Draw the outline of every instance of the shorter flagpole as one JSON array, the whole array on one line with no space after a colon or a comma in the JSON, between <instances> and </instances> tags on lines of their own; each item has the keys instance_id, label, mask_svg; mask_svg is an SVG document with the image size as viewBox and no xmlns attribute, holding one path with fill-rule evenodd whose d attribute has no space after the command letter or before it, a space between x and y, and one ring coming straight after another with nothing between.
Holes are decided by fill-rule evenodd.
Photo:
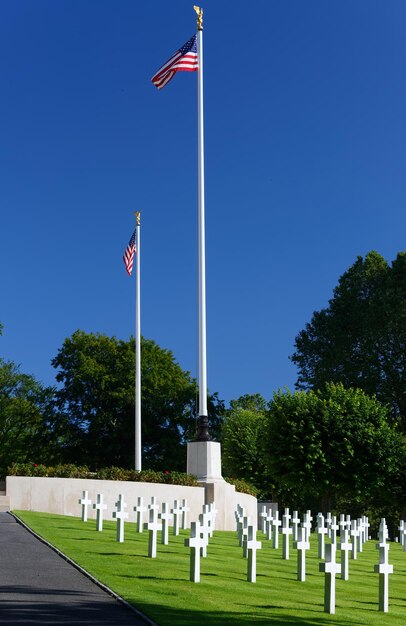
<instances>
[{"instance_id":1,"label":"shorter flagpole","mask_svg":"<svg viewBox=\"0 0 406 626\"><path fill-rule=\"evenodd\" d=\"M136 302L135 325L136 330L135 337L135 470L140 472L142 468L141 449L141 331L140 308L140 219L141 215L139 211L135 213L136 221Z\"/></svg>"}]
</instances>

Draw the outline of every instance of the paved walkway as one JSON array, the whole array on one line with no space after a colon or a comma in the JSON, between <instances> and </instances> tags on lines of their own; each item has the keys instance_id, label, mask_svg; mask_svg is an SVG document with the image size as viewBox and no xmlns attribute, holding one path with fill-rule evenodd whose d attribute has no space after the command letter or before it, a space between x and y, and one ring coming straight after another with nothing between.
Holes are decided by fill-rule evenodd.
<instances>
[{"instance_id":1,"label":"paved walkway","mask_svg":"<svg viewBox=\"0 0 406 626\"><path fill-rule=\"evenodd\" d=\"M117 626L145 626L146 622L94 583L29 532L8 513L0 513L0 626L28 625Z\"/></svg>"}]
</instances>

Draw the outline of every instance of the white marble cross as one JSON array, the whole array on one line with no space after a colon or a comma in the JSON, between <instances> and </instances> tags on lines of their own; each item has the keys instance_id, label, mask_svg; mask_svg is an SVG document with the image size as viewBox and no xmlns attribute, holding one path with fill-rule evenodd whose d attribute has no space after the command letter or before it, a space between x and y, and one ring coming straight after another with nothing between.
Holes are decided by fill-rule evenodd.
<instances>
[{"instance_id":1,"label":"white marble cross","mask_svg":"<svg viewBox=\"0 0 406 626\"><path fill-rule=\"evenodd\" d=\"M273 518L273 513L272 508L269 508L268 513L266 519L266 536L267 540L271 541L272 540L272 536L273 524L272 526Z\"/></svg>"},{"instance_id":2,"label":"white marble cross","mask_svg":"<svg viewBox=\"0 0 406 626\"><path fill-rule=\"evenodd\" d=\"M185 539L184 542L185 547L190 547L190 581L196 583L200 582L200 563L201 549L203 548L205 541L200 531L200 522L191 522L191 531L190 538Z\"/></svg>"},{"instance_id":3,"label":"white marble cross","mask_svg":"<svg viewBox=\"0 0 406 626\"><path fill-rule=\"evenodd\" d=\"M119 493L119 500L115 503L116 509L112 514L113 518L117 520L117 527L116 540L121 543L124 542L124 520L128 518L128 513L124 510L128 506L124 501L123 495Z\"/></svg>"},{"instance_id":4,"label":"white marble cross","mask_svg":"<svg viewBox=\"0 0 406 626\"><path fill-rule=\"evenodd\" d=\"M266 505L262 505L261 509L259 513L260 523L261 529L263 534L266 534L266 519L268 514Z\"/></svg>"},{"instance_id":5,"label":"white marble cross","mask_svg":"<svg viewBox=\"0 0 406 626\"><path fill-rule=\"evenodd\" d=\"M173 533L176 537L177 536L179 535L180 523L182 512L181 506L180 508L177 498L176 500L175 498L173 509L172 507L171 512L173 516Z\"/></svg>"},{"instance_id":6,"label":"white marble cross","mask_svg":"<svg viewBox=\"0 0 406 626\"><path fill-rule=\"evenodd\" d=\"M149 521L144 524L144 529L149 531L148 554L148 558L156 558L157 548L157 532L162 530L162 524L158 519L157 510L153 502L151 505L148 505L149 517Z\"/></svg>"},{"instance_id":7,"label":"white marble cross","mask_svg":"<svg viewBox=\"0 0 406 626\"><path fill-rule=\"evenodd\" d=\"M158 518L162 521L161 543L168 546L169 540L169 522L172 521L173 517L172 513L169 511L169 507L166 502L162 502L162 512L158 514Z\"/></svg>"},{"instance_id":8,"label":"white marble cross","mask_svg":"<svg viewBox=\"0 0 406 626\"><path fill-rule=\"evenodd\" d=\"M293 541L297 541L298 539L298 530L300 523L300 519L298 515L298 511L294 510L293 512L291 521L292 525L292 537Z\"/></svg>"},{"instance_id":9,"label":"white marble cross","mask_svg":"<svg viewBox=\"0 0 406 626\"><path fill-rule=\"evenodd\" d=\"M208 530L208 538L213 536L213 519L211 510L209 505L205 504L204 506L203 504L202 519L202 526L207 526Z\"/></svg>"},{"instance_id":10,"label":"white marble cross","mask_svg":"<svg viewBox=\"0 0 406 626\"><path fill-rule=\"evenodd\" d=\"M133 509L136 513L137 530L138 534L143 532L144 522L144 515L143 515L147 510L148 509L144 506L143 497L138 497L137 500L137 505L133 507Z\"/></svg>"},{"instance_id":11,"label":"white marble cross","mask_svg":"<svg viewBox=\"0 0 406 626\"><path fill-rule=\"evenodd\" d=\"M364 515L362 518L363 522L363 542L366 543L369 539L369 531L370 525L368 517Z\"/></svg>"},{"instance_id":12,"label":"white marble cross","mask_svg":"<svg viewBox=\"0 0 406 626\"><path fill-rule=\"evenodd\" d=\"M382 612L388 612L389 586L389 575L393 573L393 565L388 563L388 558L389 544L383 542L376 545L379 550L379 564L374 565L374 572L379 574L379 610Z\"/></svg>"},{"instance_id":13,"label":"white marble cross","mask_svg":"<svg viewBox=\"0 0 406 626\"><path fill-rule=\"evenodd\" d=\"M340 542L338 546L341 552L341 579L345 580L349 580L349 553L352 549L352 545L349 539L349 532L347 528L344 528L340 534Z\"/></svg>"},{"instance_id":14,"label":"white marble cross","mask_svg":"<svg viewBox=\"0 0 406 626\"><path fill-rule=\"evenodd\" d=\"M246 515L244 515L242 522L242 537L243 557L246 558L248 557L247 547L246 543L248 534L248 527L250 524L250 517Z\"/></svg>"},{"instance_id":15,"label":"white marble cross","mask_svg":"<svg viewBox=\"0 0 406 626\"><path fill-rule=\"evenodd\" d=\"M184 530L188 528L187 517L187 515L190 510L190 509L187 504L187 500L183 498L181 507L182 517L182 521L181 528Z\"/></svg>"},{"instance_id":16,"label":"white marble cross","mask_svg":"<svg viewBox=\"0 0 406 626\"><path fill-rule=\"evenodd\" d=\"M378 534L379 542L382 543L386 543L386 542L388 538L388 529L387 527L385 518L381 518Z\"/></svg>"},{"instance_id":17,"label":"white marble cross","mask_svg":"<svg viewBox=\"0 0 406 626\"><path fill-rule=\"evenodd\" d=\"M102 532L103 528L103 511L107 509L107 505L104 503L103 498L103 494L97 494L97 498L96 503L93 504L93 509L96 510L96 530L100 532Z\"/></svg>"},{"instance_id":18,"label":"white marble cross","mask_svg":"<svg viewBox=\"0 0 406 626\"><path fill-rule=\"evenodd\" d=\"M340 537L341 539L344 529L348 529L349 530L347 523L345 519L345 515L344 514L340 514L339 522L338 522Z\"/></svg>"},{"instance_id":19,"label":"white marble cross","mask_svg":"<svg viewBox=\"0 0 406 626\"><path fill-rule=\"evenodd\" d=\"M311 530L312 523L311 525L312 519L311 513L308 509L304 515L304 520L302 524L302 526L305 530L306 536L305 540L309 542Z\"/></svg>"},{"instance_id":20,"label":"white marble cross","mask_svg":"<svg viewBox=\"0 0 406 626\"><path fill-rule=\"evenodd\" d=\"M351 558L354 560L358 559L357 558L357 540L359 533L358 525L357 524L357 520L352 520L351 522L351 526L350 535L352 539L352 549Z\"/></svg>"},{"instance_id":21,"label":"white marble cross","mask_svg":"<svg viewBox=\"0 0 406 626\"><path fill-rule=\"evenodd\" d=\"M327 531L327 534L328 538L331 538L331 527L332 519L331 512L327 512L326 515L325 519Z\"/></svg>"},{"instance_id":22,"label":"white marble cross","mask_svg":"<svg viewBox=\"0 0 406 626\"><path fill-rule=\"evenodd\" d=\"M274 514L272 522L273 532L273 539L272 546L274 549L278 549L279 545L279 527L280 527L282 523L280 519L279 518L279 513L277 509L274 513Z\"/></svg>"},{"instance_id":23,"label":"white marble cross","mask_svg":"<svg viewBox=\"0 0 406 626\"><path fill-rule=\"evenodd\" d=\"M310 542L306 540L306 530L299 526L298 533L298 539L294 542L294 546L297 550L297 580L303 582L306 578L306 551L310 549Z\"/></svg>"},{"instance_id":24,"label":"white marble cross","mask_svg":"<svg viewBox=\"0 0 406 626\"><path fill-rule=\"evenodd\" d=\"M406 552L406 523L402 531L401 532L402 537L401 542L403 546L403 551Z\"/></svg>"},{"instance_id":25,"label":"white marble cross","mask_svg":"<svg viewBox=\"0 0 406 626\"><path fill-rule=\"evenodd\" d=\"M317 523L316 532L318 536L318 558L323 559L324 561L325 555L325 536L327 532L327 529L324 524L324 517L322 513L318 513L317 519Z\"/></svg>"},{"instance_id":26,"label":"white marble cross","mask_svg":"<svg viewBox=\"0 0 406 626\"><path fill-rule=\"evenodd\" d=\"M82 493L82 497L78 502L82 507L82 520L83 522L87 522L88 514L88 508L91 504L91 500L88 497L88 491L83 491Z\"/></svg>"},{"instance_id":27,"label":"white marble cross","mask_svg":"<svg viewBox=\"0 0 406 626\"><path fill-rule=\"evenodd\" d=\"M331 543L337 544L337 532L339 529L339 527L337 523L336 516L333 515L331 520L330 531Z\"/></svg>"},{"instance_id":28,"label":"white marble cross","mask_svg":"<svg viewBox=\"0 0 406 626\"><path fill-rule=\"evenodd\" d=\"M289 509L285 509L285 513L282 517L282 533L283 537L282 544L282 558L289 561L290 556L289 552L290 544L290 540L289 538L292 533L292 529L289 524L290 517L289 513Z\"/></svg>"},{"instance_id":29,"label":"white marble cross","mask_svg":"<svg viewBox=\"0 0 406 626\"><path fill-rule=\"evenodd\" d=\"M404 547L406 533L404 532L405 528L405 522L404 520L400 520L399 527L398 526L399 534L399 541L401 546Z\"/></svg>"},{"instance_id":30,"label":"white marble cross","mask_svg":"<svg viewBox=\"0 0 406 626\"><path fill-rule=\"evenodd\" d=\"M248 533L246 542L248 554L247 571L247 580L252 583L256 582L256 551L262 548L262 543L256 540L256 528L251 524L248 528Z\"/></svg>"},{"instance_id":31,"label":"white marble cross","mask_svg":"<svg viewBox=\"0 0 406 626\"><path fill-rule=\"evenodd\" d=\"M362 554L363 550L364 528L363 522L362 518L358 518L357 521L358 534L357 539L357 549L360 554L361 552Z\"/></svg>"},{"instance_id":32,"label":"white marble cross","mask_svg":"<svg viewBox=\"0 0 406 626\"><path fill-rule=\"evenodd\" d=\"M203 511L199 516L200 530L203 542L201 554L205 558L207 555L207 547L209 542L210 530L210 516L207 511ZM203 509L204 508L208 505L204 505Z\"/></svg>"},{"instance_id":33,"label":"white marble cross","mask_svg":"<svg viewBox=\"0 0 406 626\"><path fill-rule=\"evenodd\" d=\"M239 545L242 546L243 542L243 537L242 533L243 527L243 517L239 508L236 512L235 510L236 527Z\"/></svg>"},{"instance_id":34,"label":"white marble cross","mask_svg":"<svg viewBox=\"0 0 406 626\"><path fill-rule=\"evenodd\" d=\"M324 606L324 612L331 614L335 614L335 608L336 584L335 575L341 573L341 564L336 563L336 544L327 544L325 549L326 553L326 561L319 564L319 571L325 573L325 583Z\"/></svg>"},{"instance_id":35,"label":"white marble cross","mask_svg":"<svg viewBox=\"0 0 406 626\"><path fill-rule=\"evenodd\" d=\"M214 501L210 503L209 502L208 508L211 518L211 524L210 537L212 537L216 526L216 520L218 512L215 502Z\"/></svg>"}]
</instances>

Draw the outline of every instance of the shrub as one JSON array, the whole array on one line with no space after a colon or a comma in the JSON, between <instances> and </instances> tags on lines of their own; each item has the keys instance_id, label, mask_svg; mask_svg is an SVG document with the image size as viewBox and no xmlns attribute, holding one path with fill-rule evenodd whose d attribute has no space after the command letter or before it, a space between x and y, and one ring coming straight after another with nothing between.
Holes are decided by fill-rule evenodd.
<instances>
[{"instance_id":1,"label":"shrub","mask_svg":"<svg viewBox=\"0 0 406 626\"><path fill-rule=\"evenodd\" d=\"M96 472L91 472L87 466L76 466L71 464L48 467L42 464L30 463L14 463L8 470L8 475L13 476L31 476L52 477L75 478L88 478L104 480L129 481L144 482L190 486L198 486L197 478L187 473L165 471L145 470L138 472L134 470L130 470L117 467L102 468Z\"/></svg>"},{"instance_id":2,"label":"shrub","mask_svg":"<svg viewBox=\"0 0 406 626\"><path fill-rule=\"evenodd\" d=\"M237 492L244 493L251 495L257 498L260 494L260 490L254 486L242 479L225 477L225 480L229 483L235 486Z\"/></svg>"}]
</instances>

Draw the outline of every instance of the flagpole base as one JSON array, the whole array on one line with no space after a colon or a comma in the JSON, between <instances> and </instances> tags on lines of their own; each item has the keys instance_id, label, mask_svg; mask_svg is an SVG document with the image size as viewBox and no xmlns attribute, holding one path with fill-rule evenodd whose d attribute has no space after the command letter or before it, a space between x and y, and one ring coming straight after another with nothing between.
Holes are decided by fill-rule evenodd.
<instances>
[{"instance_id":1,"label":"flagpole base","mask_svg":"<svg viewBox=\"0 0 406 626\"><path fill-rule=\"evenodd\" d=\"M198 481L204 483L210 482L223 481L221 473L221 448L220 443L211 441L195 441L187 443L187 472L197 477Z\"/></svg>"},{"instance_id":2,"label":"flagpole base","mask_svg":"<svg viewBox=\"0 0 406 626\"><path fill-rule=\"evenodd\" d=\"M197 421L197 425L196 436L195 441L200 442L207 441L211 441L211 437L209 433L209 425L207 416L199 416Z\"/></svg>"}]
</instances>

